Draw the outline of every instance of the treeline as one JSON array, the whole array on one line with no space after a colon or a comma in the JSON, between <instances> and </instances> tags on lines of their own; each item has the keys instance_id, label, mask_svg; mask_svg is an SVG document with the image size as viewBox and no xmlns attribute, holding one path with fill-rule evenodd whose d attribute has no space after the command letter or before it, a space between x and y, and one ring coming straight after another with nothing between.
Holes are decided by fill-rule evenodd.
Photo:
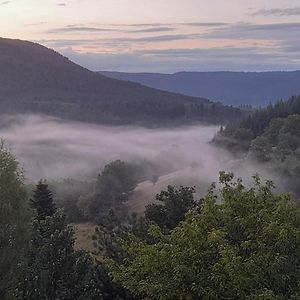
<instances>
[{"instance_id":1,"label":"treeline","mask_svg":"<svg viewBox=\"0 0 300 300\"><path fill-rule=\"evenodd\" d=\"M231 122L224 128L222 127L218 135L214 138L214 142L231 150L237 151L241 151L248 150L250 146L252 140L258 136L264 133L265 129L268 127L271 120L277 118L285 118L289 116L289 115L300 114L300 96L295 96L286 101L279 101L272 105L272 104L265 108L262 108L255 110L247 116L241 120L237 122Z\"/></svg>"},{"instance_id":2,"label":"treeline","mask_svg":"<svg viewBox=\"0 0 300 300\"><path fill-rule=\"evenodd\" d=\"M23 177L17 162L11 153L3 145L0 150L0 271L0 299L46 300L79 299L168 299L208 299L260 299L281 300L300 299L300 208L286 195L274 195L271 182L262 183L259 176L254 176L254 184L250 187L245 187L240 179L235 181L231 173L220 172L220 190L216 191L213 183L204 199L195 199L195 187L170 187L156 196L156 202L147 206L143 215L132 214L122 208L128 195L124 191L130 192L135 185L135 181L130 176L131 166L119 161L114 162L105 167L97 180L96 188L86 205L91 210L97 212L95 220L97 227L93 236L95 251L91 253L74 249L74 229L68 222L64 211L57 208L53 200L53 195L46 182L41 181L35 186L32 196L28 197Z\"/></svg>"},{"instance_id":3,"label":"treeline","mask_svg":"<svg viewBox=\"0 0 300 300\"><path fill-rule=\"evenodd\" d=\"M185 124L199 123L218 124L239 119L247 113L238 108L230 106L225 106L220 103L214 103L209 101L191 100L182 100L182 95L175 95L170 99L164 99L160 96L154 95L153 98L142 100L142 94L135 99L127 96L120 93L117 100L99 96L99 101L96 99L86 99L80 95L70 91L68 95L52 95L44 96L45 92L41 94L32 92L30 96L22 97L20 99L14 98L0 98L0 106L2 114L44 114L61 118L65 120L73 120L92 123L119 125L134 125L151 127L168 126L179 126ZM77 99L74 103L72 99Z\"/></svg>"},{"instance_id":4,"label":"treeline","mask_svg":"<svg viewBox=\"0 0 300 300\"><path fill-rule=\"evenodd\" d=\"M286 101L281 100L277 102L273 105L272 104L262 109L256 110L246 118L240 122L240 127L243 128L248 129L252 131L255 136L262 134L267 126L268 126L271 120L275 118L284 118L294 114L300 114L300 96L295 96Z\"/></svg>"},{"instance_id":5,"label":"treeline","mask_svg":"<svg viewBox=\"0 0 300 300\"><path fill-rule=\"evenodd\" d=\"M239 123L231 123L227 125L225 129L221 128L219 132L214 138L213 142L218 145L225 147L229 150L236 153L247 153L246 159L255 160L262 164L273 173L279 175L286 189L295 193L298 198L300 194L299 182L300 178L300 97L293 97L285 102L281 101L264 109L257 110Z\"/></svg>"}]
</instances>

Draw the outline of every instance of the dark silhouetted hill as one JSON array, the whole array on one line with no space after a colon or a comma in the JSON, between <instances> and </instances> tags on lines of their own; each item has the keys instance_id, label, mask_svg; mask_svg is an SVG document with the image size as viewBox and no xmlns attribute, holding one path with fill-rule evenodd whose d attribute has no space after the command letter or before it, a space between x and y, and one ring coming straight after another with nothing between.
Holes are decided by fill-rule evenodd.
<instances>
[{"instance_id":1,"label":"dark silhouetted hill","mask_svg":"<svg viewBox=\"0 0 300 300\"><path fill-rule=\"evenodd\" d=\"M147 86L167 91L176 92L191 96L208 98L214 101L219 101L224 104L238 106L242 105L263 106L281 99L286 99L294 95L300 94L300 71L282 72L272 72L181 72L173 74L139 73L102 72L101 74L114 78L140 83Z\"/></svg>"},{"instance_id":2,"label":"dark silhouetted hill","mask_svg":"<svg viewBox=\"0 0 300 300\"><path fill-rule=\"evenodd\" d=\"M134 83L109 78L86 69L72 62L58 53L41 45L21 40L0 39L0 113L43 113L69 119L102 123L156 125L202 121L209 122L223 122L240 116L240 110L224 106L219 103L213 103L206 99L193 97L157 90Z\"/></svg>"}]
</instances>

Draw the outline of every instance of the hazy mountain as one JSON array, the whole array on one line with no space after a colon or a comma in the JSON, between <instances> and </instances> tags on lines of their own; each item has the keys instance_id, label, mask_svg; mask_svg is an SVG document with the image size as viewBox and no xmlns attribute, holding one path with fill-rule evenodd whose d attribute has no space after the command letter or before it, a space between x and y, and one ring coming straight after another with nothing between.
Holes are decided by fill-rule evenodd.
<instances>
[{"instance_id":1,"label":"hazy mountain","mask_svg":"<svg viewBox=\"0 0 300 300\"><path fill-rule=\"evenodd\" d=\"M109 77L136 82L150 87L173 92L177 92L192 96L205 97L215 101L219 101L225 104L238 106L248 104L255 106L263 106L282 98L286 99L291 96L300 94L300 71L295 71L291 72L182 72L171 74L141 73L100 72Z\"/></svg>"},{"instance_id":2,"label":"hazy mountain","mask_svg":"<svg viewBox=\"0 0 300 300\"><path fill-rule=\"evenodd\" d=\"M212 103L208 100L203 98L190 97L178 94L157 90L134 83L112 79L88 70L72 62L58 53L41 45L21 40L0 39L0 109L1 113L12 112L36 112L73 119L103 123L130 124L145 124L150 125L188 122L193 121L201 121L216 122L235 118L241 114L239 110L216 103Z\"/></svg>"}]
</instances>

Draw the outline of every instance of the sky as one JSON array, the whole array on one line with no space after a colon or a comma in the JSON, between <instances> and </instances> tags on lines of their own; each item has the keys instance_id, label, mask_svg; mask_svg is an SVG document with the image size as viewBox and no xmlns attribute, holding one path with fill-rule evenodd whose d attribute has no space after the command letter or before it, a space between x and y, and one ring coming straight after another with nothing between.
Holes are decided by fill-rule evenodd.
<instances>
[{"instance_id":1,"label":"sky","mask_svg":"<svg viewBox=\"0 0 300 300\"><path fill-rule=\"evenodd\" d=\"M300 0L131 0L0 0L0 37L23 39L39 43L54 49L79 64L92 70L103 70L133 72L154 72L171 73L181 71L254 71L293 70L300 69Z\"/></svg>"}]
</instances>

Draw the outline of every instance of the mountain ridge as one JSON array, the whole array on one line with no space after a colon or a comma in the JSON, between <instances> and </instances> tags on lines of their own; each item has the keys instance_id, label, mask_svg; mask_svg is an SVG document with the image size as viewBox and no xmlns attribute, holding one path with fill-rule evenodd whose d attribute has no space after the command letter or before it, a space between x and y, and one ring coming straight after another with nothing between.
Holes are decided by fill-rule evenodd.
<instances>
[{"instance_id":1,"label":"mountain ridge","mask_svg":"<svg viewBox=\"0 0 300 300\"><path fill-rule=\"evenodd\" d=\"M173 123L206 122L220 122L237 117L241 113L238 109L224 106L219 103L214 103L204 98L194 97L158 90L135 83L110 78L93 72L74 63L54 50L45 47L39 44L26 41L0 38L0 108L3 113L15 113L32 112L43 113L69 119L73 119L101 123L126 124L143 124L152 125Z\"/></svg>"},{"instance_id":2,"label":"mountain ridge","mask_svg":"<svg viewBox=\"0 0 300 300\"><path fill-rule=\"evenodd\" d=\"M231 105L238 106L242 105L265 106L280 99L286 99L294 95L300 94L300 70L294 71L281 71L259 72L244 72L226 71L196 72L182 71L171 74L157 73L134 73L118 72L100 71L101 74L111 77L134 82L138 82L147 86L167 91L176 92L191 96L201 96L212 100L221 102L225 105Z\"/></svg>"}]
</instances>

